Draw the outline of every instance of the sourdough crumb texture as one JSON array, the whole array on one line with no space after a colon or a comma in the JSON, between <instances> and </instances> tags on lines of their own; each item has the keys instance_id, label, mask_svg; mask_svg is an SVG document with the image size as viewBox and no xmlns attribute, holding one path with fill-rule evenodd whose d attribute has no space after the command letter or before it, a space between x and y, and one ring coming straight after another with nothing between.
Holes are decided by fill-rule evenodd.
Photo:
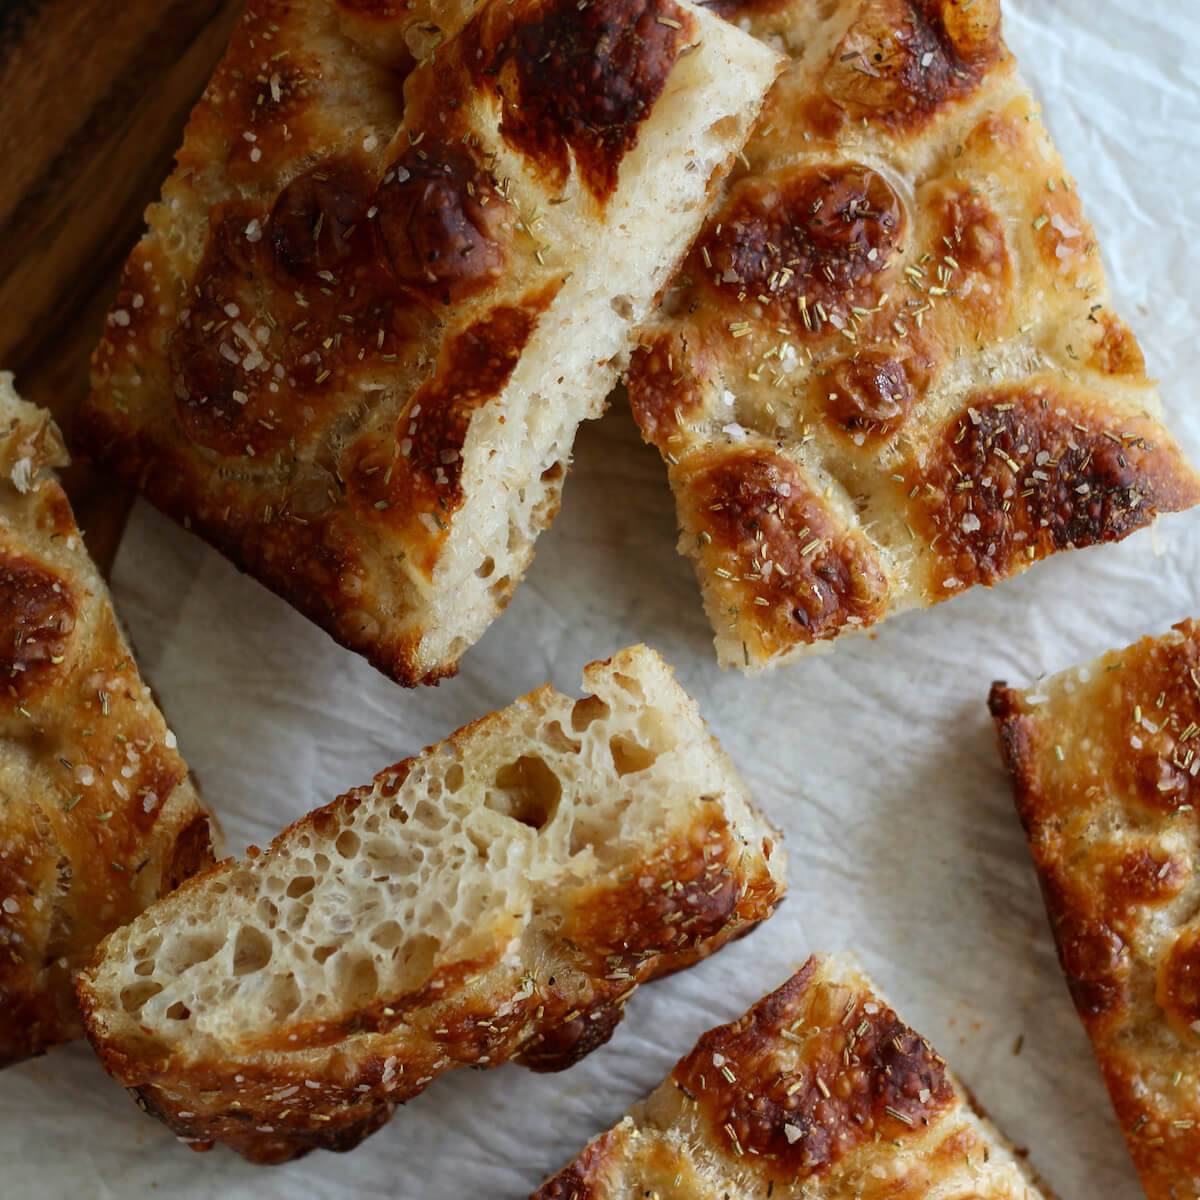
<instances>
[{"instance_id":1,"label":"sourdough crumb texture","mask_svg":"<svg viewBox=\"0 0 1200 1200\"><path fill-rule=\"evenodd\" d=\"M104 936L212 859L208 821L174 741L138 671L115 617L108 591L86 551L67 499L52 470L67 461L58 430L47 412L17 398L8 373L0 374L0 1067L82 1034L72 980Z\"/></svg>"},{"instance_id":2,"label":"sourdough crumb texture","mask_svg":"<svg viewBox=\"0 0 1200 1200\"><path fill-rule=\"evenodd\" d=\"M1188 620L1161 637L1147 639L1022 690L995 684L990 701L1067 981L1106 1080L1119 1121L1149 1200L1180 1200L1200 1194L1200 824L1200 625Z\"/></svg>"},{"instance_id":3,"label":"sourdough crumb texture","mask_svg":"<svg viewBox=\"0 0 1200 1200\"><path fill-rule=\"evenodd\" d=\"M555 511L578 422L598 415L651 305L696 234L717 182L744 141L782 61L772 50L684 0L492 0L402 84L388 50L389 9L321 0L250 0L226 55L191 118L175 171L147 215L149 231L131 256L93 363L93 391L75 431L80 445L376 666L406 685L445 677L509 599Z\"/></svg>"},{"instance_id":4,"label":"sourdough crumb texture","mask_svg":"<svg viewBox=\"0 0 1200 1200\"><path fill-rule=\"evenodd\" d=\"M593 1140L573 1163L540 1187L533 1200L643 1200L647 1197L686 1197L690 1200L1041 1200L1047 1196L1007 1142L976 1110L933 1049L895 1014L848 956L811 959L788 981L735 1022L706 1032L660 1087L610 1131Z\"/></svg>"},{"instance_id":5,"label":"sourdough crumb texture","mask_svg":"<svg viewBox=\"0 0 1200 1200\"><path fill-rule=\"evenodd\" d=\"M560 1070L608 1039L637 984L689 965L768 916L784 890L785 865L777 834L754 809L729 762L660 658L642 646L584 669L585 698L575 701L547 685L298 821L265 851L223 863L112 936L79 984L90 1037L109 1070L183 1139L202 1149L220 1140L256 1162L281 1162L317 1147L348 1149L387 1120L394 1109L455 1065L490 1067L514 1058L537 1070Z\"/></svg>"},{"instance_id":6,"label":"sourdough crumb texture","mask_svg":"<svg viewBox=\"0 0 1200 1200\"><path fill-rule=\"evenodd\" d=\"M1161 406L1134 336L1112 309L1095 234L1001 35L1000 0L721 0L712 6L790 57L743 155L630 363L627 389L644 437L661 451L676 495L682 552L695 559L721 663L755 672L803 654L906 608L931 606L977 585L990 586L1054 552L1115 540L1200 499L1200 483L1161 424Z\"/></svg>"}]
</instances>

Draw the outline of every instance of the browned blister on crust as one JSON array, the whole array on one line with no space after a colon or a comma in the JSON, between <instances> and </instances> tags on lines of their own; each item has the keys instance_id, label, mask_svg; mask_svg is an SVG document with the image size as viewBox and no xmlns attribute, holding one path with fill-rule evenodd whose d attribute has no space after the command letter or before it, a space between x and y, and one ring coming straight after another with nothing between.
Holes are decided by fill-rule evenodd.
<instances>
[{"instance_id":1,"label":"browned blister on crust","mask_svg":"<svg viewBox=\"0 0 1200 1200\"><path fill-rule=\"evenodd\" d=\"M74 431L79 444L334 635L402 683L432 682L454 671L459 656L505 605L531 559L535 537L554 516L577 423L598 413L632 346L632 334L697 230L713 190L749 131L779 64L773 52L709 14L676 0L606 0L580 7L571 0L493 0L444 14L460 30L402 79L418 12L375 0L252 0L186 131L176 170L147 214L150 229L130 258L93 363L92 393Z\"/></svg>"},{"instance_id":2,"label":"browned blister on crust","mask_svg":"<svg viewBox=\"0 0 1200 1200\"><path fill-rule=\"evenodd\" d=\"M1022 690L996 683L989 701L1037 870L1064 973L1107 1083L1117 1116L1149 1200L1171 1200L1186 1193L1200 1172L1200 1109L1195 1098L1200 1081L1200 926L1196 920L1200 832L1195 810L1200 797L1200 627L1189 619L1162 637L1149 638Z\"/></svg>"},{"instance_id":3,"label":"browned blister on crust","mask_svg":"<svg viewBox=\"0 0 1200 1200\"><path fill-rule=\"evenodd\" d=\"M98 571L88 557L65 495L51 469L67 462L58 432L47 413L17 399L7 375L0 377L0 726L6 745L0 756L0 1067L82 1034L72 981L102 938L213 859L208 821L175 743L138 672Z\"/></svg>"},{"instance_id":4,"label":"browned blister on crust","mask_svg":"<svg viewBox=\"0 0 1200 1200\"><path fill-rule=\"evenodd\" d=\"M708 1031L675 1067L663 1084L613 1129L591 1142L576 1161L540 1187L533 1200L632 1200L649 1195L684 1195L700 1200L749 1200L767 1195L787 1200L910 1200L937 1195L989 1200L1037 1200L1045 1194L1002 1137L978 1114L930 1045L902 1022L850 960L814 958L737 1021Z\"/></svg>"},{"instance_id":5,"label":"browned blister on crust","mask_svg":"<svg viewBox=\"0 0 1200 1200\"><path fill-rule=\"evenodd\" d=\"M784 859L777 834L752 805L727 760L660 658L639 646L584 671L590 695L576 702L546 686L298 821L265 850L214 868L108 940L79 985L90 1037L110 1072L184 1141L202 1150L219 1141L257 1162L281 1162L316 1148L349 1149L447 1069L519 1061L535 1071L563 1070L609 1039L638 984L694 964L769 916L784 891Z\"/></svg>"},{"instance_id":6,"label":"browned blister on crust","mask_svg":"<svg viewBox=\"0 0 1200 1200\"><path fill-rule=\"evenodd\" d=\"M870 542L841 517L788 458L769 448L737 448L693 454L671 469L685 538L694 539L700 568L715 577L709 596L716 620L738 634L752 657L835 637L844 627L870 625L884 613L888 594L888 578Z\"/></svg>"},{"instance_id":7,"label":"browned blister on crust","mask_svg":"<svg viewBox=\"0 0 1200 1200\"><path fill-rule=\"evenodd\" d=\"M1094 233L1001 36L999 0L835 0L822 6L785 1L719 5L719 11L792 55L749 142L654 319L644 328L627 376L628 398L644 435L670 464L685 552L695 560L721 663L757 672L905 608L931 605L979 583L988 587L1053 552L1114 541L1200 499L1200 482L1161 423L1161 409L1135 337L1111 309ZM789 628L793 595L734 596L726 562L697 532L688 461L749 446L767 448L837 520L840 536L877 578L862 586L852 620L821 619L807 636ZM782 539L812 541L805 519L775 531L777 558L786 563Z\"/></svg>"}]
</instances>

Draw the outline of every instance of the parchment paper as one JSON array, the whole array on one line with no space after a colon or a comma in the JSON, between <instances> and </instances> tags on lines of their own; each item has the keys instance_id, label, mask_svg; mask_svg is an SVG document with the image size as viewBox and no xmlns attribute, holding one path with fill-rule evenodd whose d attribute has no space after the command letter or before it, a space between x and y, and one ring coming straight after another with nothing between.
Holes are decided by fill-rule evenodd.
<instances>
[{"instance_id":1,"label":"parchment paper","mask_svg":"<svg viewBox=\"0 0 1200 1200\"><path fill-rule=\"evenodd\" d=\"M628 414L619 408L581 432L561 514L509 610L463 662L461 676L434 689L403 691L148 507L139 506L116 564L114 590L141 659L235 853L380 769L547 679L577 692L581 664L643 639L674 663L761 803L785 832L791 857L791 896L767 926L693 970L638 991L613 1041L567 1073L538 1077L518 1067L450 1073L349 1156L319 1152L284 1168L253 1168L223 1149L195 1156L136 1108L80 1044L0 1074L0 1198L142 1196L438 1200L522 1197L659 1080L704 1029L738 1014L814 950L856 949L907 1021L928 1036L1065 1200L1131 1200L1140 1194L1059 969L983 701L993 678L1023 683L1199 612L1200 511L1170 519L1118 546L1065 555L1006 585L887 622L878 633L754 682L717 670L691 570L675 553L673 505L657 455L640 444ZM1200 10L1198 0L1008 0L1006 29L1098 228L1120 309L1140 335L1187 453L1200 460L1200 328L1194 302L1200 255Z\"/></svg>"}]
</instances>

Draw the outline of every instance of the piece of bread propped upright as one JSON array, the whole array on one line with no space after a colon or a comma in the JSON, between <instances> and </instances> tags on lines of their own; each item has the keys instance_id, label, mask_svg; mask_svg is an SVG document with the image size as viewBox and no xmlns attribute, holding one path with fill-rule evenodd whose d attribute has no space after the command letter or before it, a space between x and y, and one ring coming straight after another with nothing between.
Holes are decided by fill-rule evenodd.
<instances>
[{"instance_id":1,"label":"piece of bread propped upright","mask_svg":"<svg viewBox=\"0 0 1200 1200\"><path fill-rule=\"evenodd\" d=\"M754 808L729 761L661 659L641 646L584 669L585 698L576 701L546 685L295 823L262 852L223 863L109 938L79 985L90 1037L108 1070L183 1139L199 1149L221 1141L255 1162L281 1162L316 1148L350 1149L444 1071L460 1065L491 1067L513 1058L536 1070L561 1070L608 1040L637 984L691 965L770 914L785 888L785 863L776 832Z\"/></svg>"},{"instance_id":2,"label":"piece of bread propped upright","mask_svg":"<svg viewBox=\"0 0 1200 1200\"><path fill-rule=\"evenodd\" d=\"M556 512L577 424L597 415L629 356L633 330L688 249L718 184L751 128L781 62L774 51L684 0L492 0L401 84L331 0L253 0L190 123L177 165L128 264L93 365L93 390L76 427L79 445L346 644L404 685L444 678L507 602L531 560L535 538Z\"/></svg>"},{"instance_id":3,"label":"piece of bread propped upright","mask_svg":"<svg viewBox=\"0 0 1200 1200\"><path fill-rule=\"evenodd\" d=\"M68 461L58 429L47 412L18 398L8 373L1 373L0 386L0 1067L38 1053L83 1033L72 980L104 936L212 859L209 822L168 728L138 672L117 621L106 586L85 548L68 501L52 469Z\"/></svg>"},{"instance_id":4,"label":"piece of bread propped upright","mask_svg":"<svg viewBox=\"0 0 1200 1200\"><path fill-rule=\"evenodd\" d=\"M733 1023L708 1030L655 1091L611 1130L594 1139L573 1163L540 1187L532 1200L639 1200L651 1196L714 1200L1049 1200L1049 1196L996 1128L980 1114L927 1041L903 1023L848 955L831 959L811 958L795 975Z\"/></svg>"}]
</instances>

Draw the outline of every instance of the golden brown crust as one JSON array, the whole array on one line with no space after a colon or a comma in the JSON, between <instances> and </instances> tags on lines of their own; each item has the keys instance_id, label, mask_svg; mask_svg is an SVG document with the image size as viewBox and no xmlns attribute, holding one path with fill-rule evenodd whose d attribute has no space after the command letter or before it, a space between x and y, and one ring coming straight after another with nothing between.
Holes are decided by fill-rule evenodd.
<instances>
[{"instance_id":1,"label":"golden brown crust","mask_svg":"<svg viewBox=\"0 0 1200 1200\"><path fill-rule=\"evenodd\" d=\"M540 1187L532 1200L631 1200L649 1195L685 1195L696 1200L745 1200L769 1195L784 1200L822 1200L852 1196L859 1200L913 1200L933 1194L987 1200L1034 1200L1042 1194L999 1135L981 1120L930 1045L903 1023L856 970L846 964L814 958L734 1023L709 1030L674 1068L664 1083L617 1126L593 1141L573 1163Z\"/></svg>"},{"instance_id":2,"label":"golden brown crust","mask_svg":"<svg viewBox=\"0 0 1200 1200\"><path fill-rule=\"evenodd\" d=\"M209 824L174 742L135 667L100 574L88 558L65 495L49 467L65 463L57 431L45 413L16 399L7 376L0 386L0 722L6 747L0 755L0 1066L43 1051L83 1032L73 993L72 975L90 959L98 942L186 876L213 862Z\"/></svg>"},{"instance_id":3,"label":"golden brown crust","mask_svg":"<svg viewBox=\"0 0 1200 1200\"><path fill-rule=\"evenodd\" d=\"M548 349L531 347L539 315L571 280L597 270L612 206L638 189L618 175L659 117L655 106L697 36L695 16L670 0L524 0L491 2L402 82L396 72L415 11L368 0L252 0L189 124L175 171L147 215L150 229L129 260L93 364L92 393L73 432L77 443L349 646L403 683L433 682L454 671L458 655L506 602L532 554L532 541L554 514L574 423L599 409L624 333L593 313L572 314L575 350L556 381L537 369ZM651 252L639 314L667 263L685 205L682 201ZM464 578L474 582L452 631L444 614ZM475 579L490 553L502 566L491 586ZM513 429L536 424L539 436L519 445ZM472 497L489 510L484 519L461 512ZM529 424L524 408L535 405L551 415ZM364 459L379 477L351 479ZM623 208L612 227L637 232Z\"/></svg>"},{"instance_id":4,"label":"golden brown crust","mask_svg":"<svg viewBox=\"0 0 1200 1200\"><path fill-rule=\"evenodd\" d=\"M1160 422L1159 405L1134 336L1112 311L1094 237L1077 196L1001 37L999 0L835 0L822 6L785 1L721 5L721 10L762 39L787 45L792 55L734 172L635 355L627 376L628 397L644 435L670 463L685 551L695 558L722 663L757 670L906 607L932 605L972 585L991 585L1053 552L1115 540L1200 499L1200 482ZM830 620L814 637L792 637L773 599L731 595L726 562L698 538L687 461L744 444L763 446L816 498L879 578L863 588L859 620ZM776 540L807 538L807 517ZM1056 473L1035 460L1042 453L1065 466ZM1036 441L1026 463L1024 434Z\"/></svg>"},{"instance_id":5,"label":"golden brown crust","mask_svg":"<svg viewBox=\"0 0 1200 1200\"><path fill-rule=\"evenodd\" d=\"M698 541L697 559L703 570L717 577L711 588L730 628L735 630L754 657L791 645L834 638L845 626L866 626L880 618L887 604L888 578L867 540L844 523L809 485L794 462L768 449L732 449L691 455L671 471L685 533Z\"/></svg>"},{"instance_id":6,"label":"golden brown crust","mask_svg":"<svg viewBox=\"0 0 1200 1200\"><path fill-rule=\"evenodd\" d=\"M1118 540L1152 521L1159 511L1174 511L1200 500L1194 479L1180 476L1174 449L1153 442L1160 434L1155 424L1137 416L1117 422L1087 394L1063 388L1044 376L1014 387L973 394L932 442L919 468L908 477L912 524L925 534L938 559L934 586L949 591L979 583L991 585L1029 563L1060 550Z\"/></svg>"},{"instance_id":7,"label":"golden brown crust","mask_svg":"<svg viewBox=\"0 0 1200 1200\"><path fill-rule=\"evenodd\" d=\"M1200 1170L1200 1117L1194 1097L1198 1079L1198 931L1194 920L1197 880L1196 735L1200 722L1200 627L1188 620L1163 637L1147 639L1023 691L996 683L989 701L1037 870L1064 973L1105 1077L1117 1115L1149 1200L1173 1200Z\"/></svg>"},{"instance_id":8,"label":"golden brown crust","mask_svg":"<svg viewBox=\"0 0 1200 1200\"><path fill-rule=\"evenodd\" d=\"M593 845L586 820L601 797L571 798L578 825L569 826L570 868L549 876L563 832L547 832L563 791L546 811L516 808L505 814L537 831L536 847L504 849L499 858L528 853L529 892L476 914L470 948L455 938L426 969L388 985L380 968L362 994L332 1007L296 1011L309 994L271 1002L273 1018L246 1030L217 1030L209 1013L173 1041L139 1007L163 990L142 952L170 959L162 931L190 930L226 896L248 895L247 866L229 859L184 884L169 901L108 941L78 985L89 1036L107 1069L182 1140L200 1150L221 1141L255 1162L283 1162L316 1148L349 1149L444 1072L458 1066L492 1067L511 1060L537 1071L563 1070L610 1038L636 986L694 964L770 916L784 889L782 858L774 831L748 804L722 755L681 693L662 695L643 648L587 670L629 680L642 705L664 704L659 719L677 727L656 785L632 775L651 763L617 758L637 751L604 727L618 785L641 793L614 797L623 827L610 846ZM447 796L429 782L450 762L461 778L502 778L495 765L539 754L539 742L512 729L530 713L556 712L559 732L579 753L583 729L612 710L613 691L574 703L546 688L468 726L420 756L406 760L292 824L264 852L251 847L247 858L276 876L275 899L305 895L319 885L294 858L298 853L340 855L347 831L354 845L393 836L379 821L412 828L418 810L438 812ZM222 929L200 954L205 963L256 908L253 902L221 918ZM389 862L405 862L399 832L378 865L379 881L388 881ZM421 954L419 921L400 938L404 954ZM167 1009L167 1026L196 1016L181 1004ZM537 786L518 771L509 782L518 794ZM462 802L494 813L492 793ZM431 828L443 829L456 811L447 804ZM512 828L483 825L503 844ZM429 828L421 828L415 845L430 840ZM315 904L301 921L317 920ZM230 969L240 974L235 948Z\"/></svg>"}]
</instances>

